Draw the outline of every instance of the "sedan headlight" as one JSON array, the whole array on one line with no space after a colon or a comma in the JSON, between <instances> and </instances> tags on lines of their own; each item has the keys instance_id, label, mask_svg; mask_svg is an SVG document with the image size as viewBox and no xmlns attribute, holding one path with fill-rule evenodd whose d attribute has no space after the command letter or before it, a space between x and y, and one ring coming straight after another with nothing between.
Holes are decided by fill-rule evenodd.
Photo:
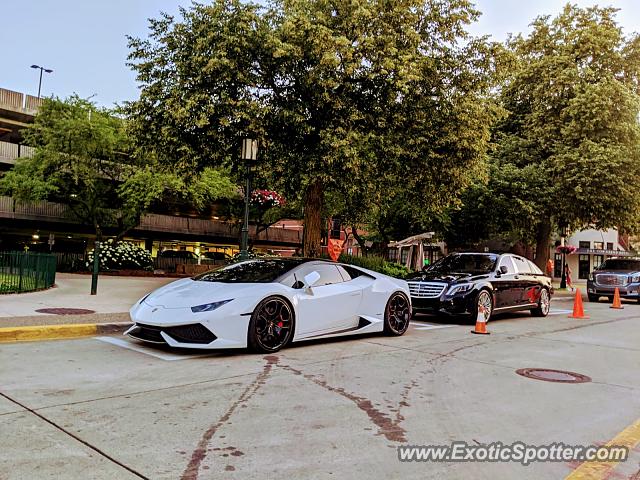
<instances>
[{"instance_id":1,"label":"sedan headlight","mask_svg":"<svg viewBox=\"0 0 640 480\"><path fill-rule=\"evenodd\" d=\"M632 283L636 283L640 282L640 275L634 275L631 277L631 281Z\"/></svg>"},{"instance_id":2,"label":"sedan headlight","mask_svg":"<svg viewBox=\"0 0 640 480\"><path fill-rule=\"evenodd\" d=\"M455 285L450 287L447 293L447 295L453 295L459 293L467 292L473 288L474 284L470 283L464 283L466 284Z\"/></svg>"},{"instance_id":3,"label":"sedan headlight","mask_svg":"<svg viewBox=\"0 0 640 480\"><path fill-rule=\"evenodd\" d=\"M227 299L229 300L218 301L191 307L191 312L196 313L212 311L233 300L234 299Z\"/></svg>"}]
</instances>

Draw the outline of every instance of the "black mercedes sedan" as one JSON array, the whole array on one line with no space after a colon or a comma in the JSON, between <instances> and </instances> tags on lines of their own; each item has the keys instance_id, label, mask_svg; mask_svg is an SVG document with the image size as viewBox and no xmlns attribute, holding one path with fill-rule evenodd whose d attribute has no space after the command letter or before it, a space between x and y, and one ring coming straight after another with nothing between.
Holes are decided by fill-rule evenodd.
<instances>
[{"instance_id":1,"label":"black mercedes sedan","mask_svg":"<svg viewBox=\"0 0 640 480\"><path fill-rule=\"evenodd\" d=\"M440 313L450 315L476 317L479 310L483 311L487 321L492 314L520 310L530 310L534 316L546 316L549 312L551 296L553 292L552 282L534 263L520 256L512 254L472 253L453 253L441 259L422 271L407 279L410 291L413 311L419 313Z\"/></svg>"}]
</instances>

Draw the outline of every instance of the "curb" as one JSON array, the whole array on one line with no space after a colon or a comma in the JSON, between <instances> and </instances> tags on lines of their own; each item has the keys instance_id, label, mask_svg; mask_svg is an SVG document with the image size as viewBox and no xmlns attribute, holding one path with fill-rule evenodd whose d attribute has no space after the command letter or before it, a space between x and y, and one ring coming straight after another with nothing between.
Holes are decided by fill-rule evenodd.
<instances>
[{"instance_id":1,"label":"curb","mask_svg":"<svg viewBox=\"0 0 640 480\"><path fill-rule=\"evenodd\" d=\"M81 324L44 325L36 326L8 327L0 328L0 343L6 343L32 341L53 340L85 337L104 334L108 335L122 333L133 324L130 322L117 323Z\"/></svg>"}]
</instances>

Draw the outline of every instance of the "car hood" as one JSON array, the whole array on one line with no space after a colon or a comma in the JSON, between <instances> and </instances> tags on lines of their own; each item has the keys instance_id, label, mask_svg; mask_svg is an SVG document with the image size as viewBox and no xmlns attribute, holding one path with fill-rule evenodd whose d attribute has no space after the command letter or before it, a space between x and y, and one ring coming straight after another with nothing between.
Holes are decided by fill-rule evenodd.
<instances>
[{"instance_id":1,"label":"car hood","mask_svg":"<svg viewBox=\"0 0 640 480\"><path fill-rule=\"evenodd\" d=\"M229 283L202 281L198 281L187 278L169 284L151 293L143 302L151 306L162 306L166 308L188 308L195 306L218 301L233 299L247 294L249 290L255 289L256 285L265 285L263 284L239 283Z\"/></svg>"},{"instance_id":2,"label":"car hood","mask_svg":"<svg viewBox=\"0 0 640 480\"><path fill-rule=\"evenodd\" d=\"M490 274L475 275L464 273L447 273L425 272L421 272L407 279L408 282L425 281L425 282L432 281L444 282L449 284L464 281L473 281L488 278Z\"/></svg>"}]
</instances>

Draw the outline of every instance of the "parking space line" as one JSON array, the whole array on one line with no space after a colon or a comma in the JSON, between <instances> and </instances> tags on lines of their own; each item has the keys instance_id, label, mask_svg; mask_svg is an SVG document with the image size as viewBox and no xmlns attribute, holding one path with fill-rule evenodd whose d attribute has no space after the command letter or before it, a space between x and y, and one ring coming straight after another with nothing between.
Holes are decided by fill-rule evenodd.
<instances>
[{"instance_id":1,"label":"parking space line","mask_svg":"<svg viewBox=\"0 0 640 480\"><path fill-rule=\"evenodd\" d=\"M414 325L416 330L429 330L436 329L449 328L457 326L458 325L444 324L446 325L438 324L433 324L422 322L410 322L411 325Z\"/></svg>"},{"instance_id":2,"label":"parking space line","mask_svg":"<svg viewBox=\"0 0 640 480\"><path fill-rule=\"evenodd\" d=\"M556 309L549 311L548 315L558 315L572 313L573 310L568 309L554 310Z\"/></svg>"},{"instance_id":3,"label":"parking space line","mask_svg":"<svg viewBox=\"0 0 640 480\"><path fill-rule=\"evenodd\" d=\"M136 345L128 341L122 339L104 336L105 337L94 337L94 339L117 346L154 357L166 361L177 361L196 357L197 355L186 355L156 352L148 348Z\"/></svg>"},{"instance_id":4,"label":"parking space line","mask_svg":"<svg viewBox=\"0 0 640 480\"><path fill-rule=\"evenodd\" d=\"M612 477L613 471L619 462L611 461L593 461L591 462L584 462L565 478L565 480L598 480ZM626 447L630 451L640 444L640 419L631 424L605 445L608 447Z\"/></svg>"}]
</instances>

